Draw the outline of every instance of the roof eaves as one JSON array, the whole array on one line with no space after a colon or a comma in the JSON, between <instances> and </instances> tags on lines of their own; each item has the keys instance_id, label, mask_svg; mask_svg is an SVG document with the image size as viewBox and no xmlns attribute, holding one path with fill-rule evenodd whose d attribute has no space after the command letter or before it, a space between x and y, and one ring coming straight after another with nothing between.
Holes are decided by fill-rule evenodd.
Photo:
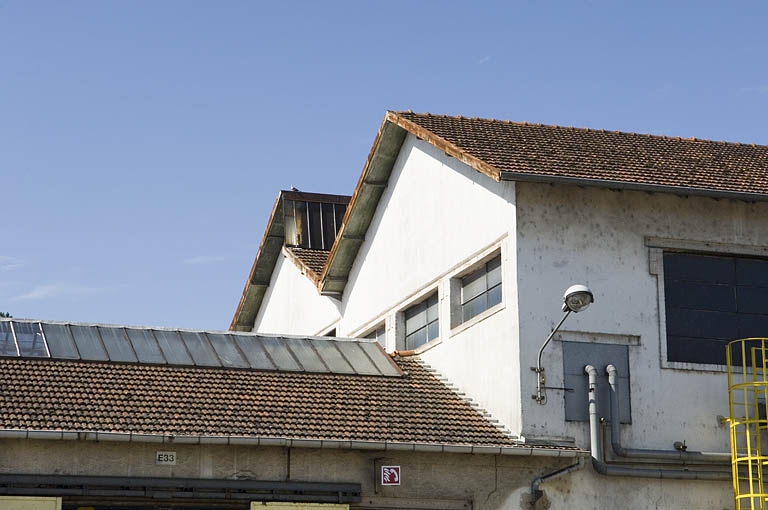
<instances>
[{"instance_id":1,"label":"roof eaves","mask_svg":"<svg viewBox=\"0 0 768 510\"><path fill-rule=\"evenodd\" d=\"M567 184L593 187L664 193L669 193L684 196L699 196L720 199L730 199L750 202L763 201L768 201L768 195L760 193L752 193L681 186L677 186L602 179L594 179L548 174L539 174L502 171L500 177L502 181L533 182L551 184Z\"/></svg>"},{"instance_id":2,"label":"roof eaves","mask_svg":"<svg viewBox=\"0 0 768 510\"><path fill-rule=\"evenodd\" d=\"M410 133L494 180L499 182L501 172L493 166L473 156L429 130L403 117L397 112L387 111L370 152L332 249L318 285L320 292L325 295L341 296L345 288L348 276L377 207L380 198L387 183L406 134Z\"/></svg>"},{"instance_id":3,"label":"roof eaves","mask_svg":"<svg viewBox=\"0 0 768 510\"><path fill-rule=\"evenodd\" d=\"M382 195L407 132L393 121L393 113L387 112L375 139L351 199L322 273L318 287L321 294L339 297L343 292L350 271Z\"/></svg>"},{"instance_id":4,"label":"roof eaves","mask_svg":"<svg viewBox=\"0 0 768 510\"><path fill-rule=\"evenodd\" d=\"M313 448L361 450L432 452L528 456L567 457L584 457L588 455L587 451L573 447L514 445L516 446L502 445L497 446L464 444L378 441L310 439L300 438L212 435L138 434L100 431L33 430L19 429L0 429L0 438L8 439L51 440L83 440L140 443L214 444Z\"/></svg>"},{"instance_id":5,"label":"roof eaves","mask_svg":"<svg viewBox=\"0 0 768 510\"><path fill-rule=\"evenodd\" d=\"M280 192L273 206L266 229L244 288L241 298L229 328L232 331L251 331L264 296L271 279L272 273L284 242L284 216L277 212L282 210L283 193Z\"/></svg>"}]
</instances>

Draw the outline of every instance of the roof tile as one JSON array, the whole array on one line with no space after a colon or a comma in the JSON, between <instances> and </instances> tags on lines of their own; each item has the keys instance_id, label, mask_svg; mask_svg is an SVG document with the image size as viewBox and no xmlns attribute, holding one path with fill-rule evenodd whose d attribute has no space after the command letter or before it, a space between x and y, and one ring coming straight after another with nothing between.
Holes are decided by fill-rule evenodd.
<instances>
[{"instance_id":1,"label":"roof tile","mask_svg":"<svg viewBox=\"0 0 768 510\"><path fill-rule=\"evenodd\" d=\"M500 172L618 182L656 186L665 186L753 194L768 194L768 146L670 137L525 123L507 122L496 120L413 113L406 111L395 114L429 131L471 156L491 165Z\"/></svg>"},{"instance_id":2,"label":"roof tile","mask_svg":"<svg viewBox=\"0 0 768 510\"><path fill-rule=\"evenodd\" d=\"M460 445L516 446L511 438L423 367L417 358L397 357L396 362L407 374L401 377L388 377L146 365L42 359L4 358L0 363L0 429L89 431L147 434L200 435L221 435L355 441L387 441Z\"/></svg>"}]
</instances>

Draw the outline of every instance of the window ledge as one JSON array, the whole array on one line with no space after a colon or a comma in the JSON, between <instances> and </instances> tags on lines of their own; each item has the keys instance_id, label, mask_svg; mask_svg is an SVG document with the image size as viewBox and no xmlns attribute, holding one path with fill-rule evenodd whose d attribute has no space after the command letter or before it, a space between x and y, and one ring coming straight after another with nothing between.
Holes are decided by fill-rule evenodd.
<instances>
[{"instance_id":1,"label":"window ledge","mask_svg":"<svg viewBox=\"0 0 768 510\"><path fill-rule=\"evenodd\" d=\"M454 336L495 314L505 309L505 305L503 301L502 302L482 312L469 320L454 327L450 332L450 336Z\"/></svg>"},{"instance_id":2,"label":"window ledge","mask_svg":"<svg viewBox=\"0 0 768 510\"><path fill-rule=\"evenodd\" d=\"M710 372L727 373L727 366L725 365L696 363L688 362L681 362L669 361L665 359L661 359L661 366L663 369L684 370L689 371Z\"/></svg>"},{"instance_id":3,"label":"window ledge","mask_svg":"<svg viewBox=\"0 0 768 510\"><path fill-rule=\"evenodd\" d=\"M417 355L429 350L434 347L442 343L442 339L439 335L438 337L427 342L419 346L412 350L413 353Z\"/></svg>"}]
</instances>

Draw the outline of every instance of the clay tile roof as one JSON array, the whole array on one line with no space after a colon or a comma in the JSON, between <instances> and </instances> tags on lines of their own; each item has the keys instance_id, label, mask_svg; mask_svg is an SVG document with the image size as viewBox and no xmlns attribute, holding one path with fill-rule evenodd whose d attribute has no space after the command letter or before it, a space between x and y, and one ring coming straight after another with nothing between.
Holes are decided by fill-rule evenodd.
<instances>
[{"instance_id":1,"label":"clay tile roof","mask_svg":"<svg viewBox=\"0 0 768 510\"><path fill-rule=\"evenodd\" d=\"M768 194L768 146L716 142L692 138L687 139L578 128L568 128L526 123L511 123L487 119L442 116L395 111L394 115L436 135L466 154L490 165L500 172L522 175L613 182L639 185L764 195Z\"/></svg>"},{"instance_id":2,"label":"clay tile roof","mask_svg":"<svg viewBox=\"0 0 768 510\"><path fill-rule=\"evenodd\" d=\"M330 252L326 250L304 248L292 246L285 247L295 258L299 263L306 270L311 279L317 282L322 272L328 258Z\"/></svg>"},{"instance_id":3,"label":"clay tile roof","mask_svg":"<svg viewBox=\"0 0 768 510\"><path fill-rule=\"evenodd\" d=\"M236 436L353 441L399 442L429 444L516 447L518 443L439 380L416 358L397 357L396 362L407 375L390 377L203 368L42 359L0 358L0 429L86 431L145 434Z\"/></svg>"}]
</instances>

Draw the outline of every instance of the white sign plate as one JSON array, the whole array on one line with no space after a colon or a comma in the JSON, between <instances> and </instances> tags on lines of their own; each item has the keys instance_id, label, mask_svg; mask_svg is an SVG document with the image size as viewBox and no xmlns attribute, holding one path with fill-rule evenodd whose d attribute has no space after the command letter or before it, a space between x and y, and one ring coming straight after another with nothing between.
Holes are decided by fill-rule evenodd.
<instances>
[{"instance_id":1,"label":"white sign plate","mask_svg":"<svg viewBox=\"0 0 768 510\"><path fill-rule=\"evenodd\" d=\"M155 461L156 459L156 465L176 465L176 461L177 457L175 451L156 451Z\"/></svg>"}]
</instances>

